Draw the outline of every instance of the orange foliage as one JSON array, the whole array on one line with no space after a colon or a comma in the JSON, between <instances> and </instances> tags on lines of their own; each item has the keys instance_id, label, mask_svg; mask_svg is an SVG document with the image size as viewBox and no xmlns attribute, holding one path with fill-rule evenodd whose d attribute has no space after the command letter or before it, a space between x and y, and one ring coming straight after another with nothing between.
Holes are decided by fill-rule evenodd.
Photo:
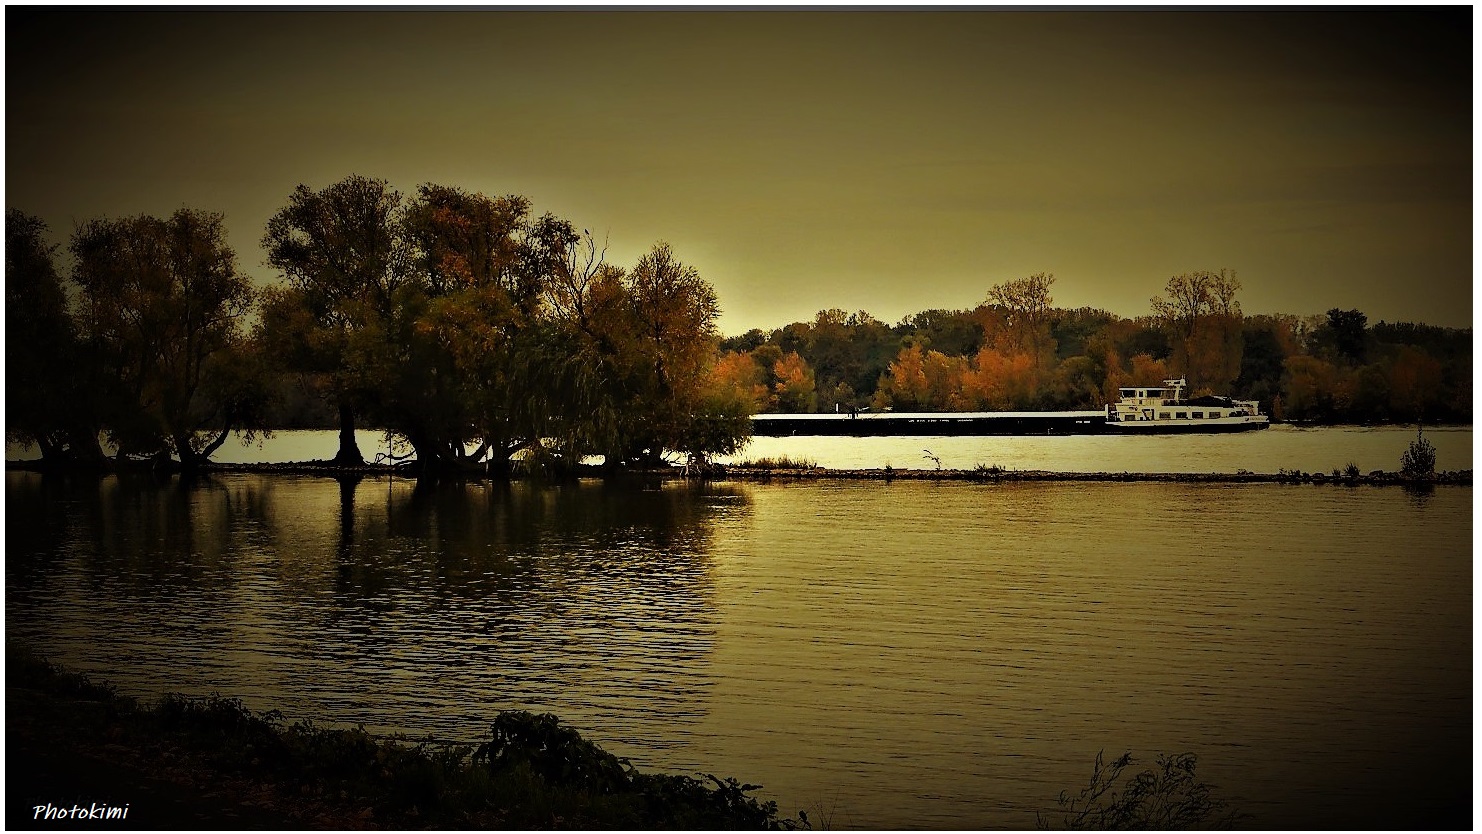
<instances>
[{"instance_id":1,"label":"orange foliage","mask_svg":"<svg viewBox=\"0 0 1482 834\"><path fill-rule=\"evenodd\" d=\"M816 410L816 397L814 372L797 352L789 352L776 361L772 371L777 380L773 385L772 402L782 411L793 413L806 413Z\"/></svg>"},{"instance_id":2,"label":"orange foliage","mask_svg":"<svg viewBox=\"0 0 1482 834\"><path fill-rule=\"evenodd\" d=\"M1127 375L1127 381L1122 385L1151 386L1160 386L1163 380L1169 378L1170 373L1165 360L1156 360L1147 354L1137 354L1131 358L1131 368Z\"/></svg>"},{"instance_id":3,"label":"orange foliage","mask_svg":"<svg viewBox=\"0 0 1482 834\"><path fill-rule=\"evenodd\" d=\"M711 371L711 388L728 392L750 403L753 411L762 411L769 403L770 397L762 370L756 363L750 353L740 352L727 352L719 357Z\"/></svg>"},{"instance_id":4,"label":"orange foliage","mask_svg":"<svg viewBox=\"0 0 1482 834\"><path fill-rule=\"evenodd\" d=\"M977 408L989 410L1023 410L1031 407L1037 392L1038 369L1036 359L1031 353L1015 351L1008 353L986 346L979 351L963 381L964 392Z\"/></svg>"},{"instance_id":5,"label":"orange foliage","mask_svg":"<svg viewBox=\"0 0 1482 834\"><path fill-rule=\"evenodd\" d=\"M896 361L891 363L882 390L886 391L891 401L897 404L909 406L924 405L929 399L929 385L926 374L923 353L919 343L901 350Z\"/></svg>"}]
</instances>

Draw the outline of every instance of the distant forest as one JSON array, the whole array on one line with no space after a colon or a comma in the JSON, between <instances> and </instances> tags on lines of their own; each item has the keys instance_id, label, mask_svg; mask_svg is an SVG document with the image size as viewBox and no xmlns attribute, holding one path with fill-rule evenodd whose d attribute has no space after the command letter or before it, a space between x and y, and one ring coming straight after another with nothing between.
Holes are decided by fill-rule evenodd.
<instances>
[{"instance_id":1,"label":"distant forest","mask_svg":"<svg viewBox=\"0 0 1482 834\"><path fill-rule=\"evenodd\" d=\"M890 326L862 311L822 310L809 322L796 322L768 332L756 330L721 340L716 374L749 395L757 412L806 412L856 409L922 411L1098 409L1117 398L1120 386L1157 384L1168 377L1187 377L1192 395L1210 393L1257 400L1278 420L1329 423L1471 422L1472 330L1407 323L1370 322L1364 312L1334 308L1322 315L1243 315L1238 299L1239 281L1231 271L1186 273L1168 279L1161 295L1151 298L1149 315L1129 319L1095 308L1064 309L1052 306L1053 275L1039 274L989 287L984 302L971 310L926 310Z\"/></svg>"},{"instance_id":2,"label":"distant forest","mask_svg":"<svg viewBox=\"0 0 1482 834\"><path fill-rule=\"evenodd\" d=\"M1037 274L991 286L973 310L927 310L889 326L864 312L820 311L812 321L725 338L716 330L719 302L711 285L661 241L629 268L610 264L593 236L550 214L536 216L524 196L493 197L428 183L406 197L380 179L352 176L323 189L295 188L265 227L261 242L278 280L259 289L238 269L221 214L183 208L170 216L90 219L71 234L65 275L43 221L12 208L6 214L6 440L39 446L44 464L106 467L131 460L199 467L232 435L291 428L338 428L341 442L333 464L362 465L356 428L391 432L419 471L510 473L514 462L564 472L588 455L602 455L610 467L654 464L673 452L697 461L735 451L749 434L749 415L760 412L1093 409L1117 397L1118 387L1185 375L1192 391L1258 399L1276 419L1331 422L1471 422L1471 330L1369 321L1362 311L1334 309L1320 316L1245 316L1235 273L1202 271L1172 276L1145 316L1127 320L1104 310L1055 308L1053 275Z\"/></svg>"}]
</instances>

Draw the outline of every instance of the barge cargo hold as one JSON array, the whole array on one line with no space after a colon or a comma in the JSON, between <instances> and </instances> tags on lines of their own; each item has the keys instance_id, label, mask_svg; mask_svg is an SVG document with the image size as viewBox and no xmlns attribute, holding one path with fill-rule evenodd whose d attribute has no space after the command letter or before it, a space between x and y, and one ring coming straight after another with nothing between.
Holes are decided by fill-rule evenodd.
<instances>
[{"instance_id":1,"label":"barge cargo hold","mask_svg":"<svg viewBox=\"0 0 1482 834\"><path fill-rule=\"evenodd\" d=\"M768 437L804 436L956 436L1075 435L1100 434L1106 432L1107 414L1103 411L1077 411L1073 412L961 412L919 413L759 414L752 417L752 435Z\"/></svg>"}]
</instances>

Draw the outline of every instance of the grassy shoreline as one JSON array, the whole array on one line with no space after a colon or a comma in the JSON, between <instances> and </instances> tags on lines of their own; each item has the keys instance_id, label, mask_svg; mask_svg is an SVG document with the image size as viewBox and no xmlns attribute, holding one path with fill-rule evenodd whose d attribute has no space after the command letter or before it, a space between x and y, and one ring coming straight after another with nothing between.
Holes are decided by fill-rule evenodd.
<instances>
[{"instance_id":1,"label":"grassy shoreline","mask_svg":"<svg viewBox=\"0 0 1482 834\"><path fill-rule=\"evenodd\" d=\"M709 775L702 778L642 773L550 716L505 710L494 716L487 740L472 746L370 736L364 729L321 728L306 720L290 724L277 711L253 712L233 698L169 695L150 703L122 695L112 686L60 667L21 647L6 645L7 758L14 768L8 790L7 829L56 826L31 817L33 805L101 802L129 805L133 828L448 828L797 829L808 822L779 817L776 805L750 795L759 787ZM37 763L30 773L14 778L24 763Z\"/></svg>"}]
</instances>

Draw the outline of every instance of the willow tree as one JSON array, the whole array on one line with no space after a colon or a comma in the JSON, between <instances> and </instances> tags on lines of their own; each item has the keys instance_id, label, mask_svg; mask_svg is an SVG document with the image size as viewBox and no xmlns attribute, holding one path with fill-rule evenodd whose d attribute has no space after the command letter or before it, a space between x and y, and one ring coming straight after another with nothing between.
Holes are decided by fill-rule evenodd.
<instances>
[{"instance_id":1,"label":"willow tree","mask_svg":"<svg viewBox=\"0 0 1482 834\"><path fill-rule=\"evenodd\" d=\"M564 372L558 375L560 398L565 404L562 417L553 423L555 446L566 459L575 460L587 455L604 455L609 469L621 464L630 418L629 401L635 375L631 321L626 270L605 261L605 248L599 252L592 237L585 233L568 248L566 260L556 272L548 296L553 336Z\"/></svg>"},{"instance_id":2,"label":"willow tree","mask_svg":"<svg viewBox=\"0 0 1482 834\"><path fill-rule=\"evenodd\" d=\"M629 271L605 263L586 235L569 248L567 263L558 271L550 301L567 358L562 389L572 405L559 422L565 435L573 440L571 448L585 454L602 454L610 467L632 462L650 466L661 461L665 452L679 452L696 461L735 451L749 436L749 419L756 403L717 373L719 337L715 322L719 312L715 292L694 267L681 263L667 243L659 242Z\"/></svg>"},{"instance_id":3,"label":"willow tree","mask_svg":"<svg viewBox=\"0 0 1482 834\"><path fill-rule=\"evenodd\" d=\"M657 463L665 450L677 450L691 419L705 409L702 399L717 352L719 336L715 321L719 312L716 294L695 268L678 261L668 243L660 242L642 257L623 282L624 302L619 309L623 363L627 372L621 454L625 458Z\"/></svg>"},{"instance_id":4,"label":"willow tree","mask_svg":"<svg viewBox=\"0 0 1482 834\"><path fill-rule=\"evenodd\" d=\"M530 202L522 196L489 197L448 186L422 185L406 213L403 228L412 254L415 297L406 299L416 309L409 322L407 364L385 381L395 400L381 409L389 427L406 435L428 466L466 468L487 458L490 470L507 473L511 456L522 450L536 450L569 404L563 389L565 345L551 320L547 297L579 235L569 223L547 215L532 219Z\"/></svg>"},{"instance_id":5,"label":"willow tree","mask_svg":"<svg viewBox=\"0 0 1482 834\"><path fill-rule=\"evenodd\" d=\"M64 283L55 266L56 246L45 242L46 225L38 218L8 209L5 220L6 358L6 386L5 415L7 440L36 445L44 463L96 463L102 459L97 406L102 382L70 312Z\"/></svg>"},{"instance_id":6,"label":"willow tree","mask_svg":"<svg viewBox=\"0 0 1482 834\"><path fill-rule=\"evenodd\" d=\"M73 234L74 280L82 292L81 317L84 337L93 341L106 374L115 381L104 416L109 437L121 454L174 454L187 470L203 464L235 429L254 429L261 415L262 387L243 335L242 323L253 302L248 278L237 270L234 251L227 245L222 215L182 208L166 219L149 216L88 221Z\"/></svg>"},{"instance_id":7,"label":"willow tree","mask_svg":"<svg viewBox=\"0 0 1482 834\"><path fill-rule=\"evenodd\" d=\"M288 204L270 218L262 241L270 265L281 272L296 294L274 299L284 304L275 320L293 319L293 308L308 315L299 315L296 326L268 334L279 343L281 354L296 359L293 369L315 375L338 408L340 431L336 463L353 466L365 462L355 438L356 409L368 395L348 350L353 337L371 332L385 334L396 303L395 298L406 277L407 253L399 228L402 197L383 180L352 175L317 192L301 184L289 195Z\"/></svg>"}]
</instances>

